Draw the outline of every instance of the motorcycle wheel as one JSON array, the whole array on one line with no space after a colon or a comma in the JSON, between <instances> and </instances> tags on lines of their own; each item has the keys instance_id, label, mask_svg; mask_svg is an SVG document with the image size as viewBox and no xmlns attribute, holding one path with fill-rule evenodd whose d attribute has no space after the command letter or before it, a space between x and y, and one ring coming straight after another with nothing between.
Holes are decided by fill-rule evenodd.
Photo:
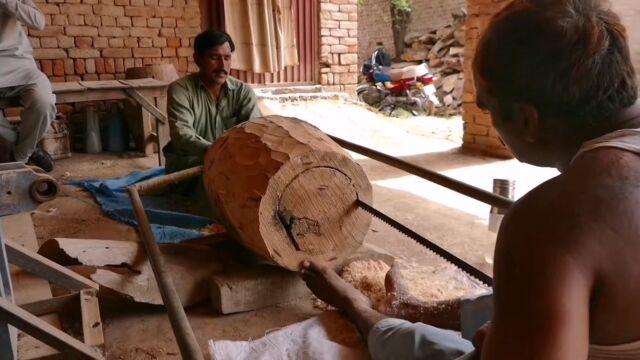
<instances>
[{"instance_id":1,"label":"motorcycle wheel","mask_svg":"<svg viewBox=\"0 0 640 360\"><path fill-rule=\"evenodd\" d=\"M381 90L374 86L370 86L365 88L357 90L357 95L359 100L373 107L378 107L382 102L386 96Z\"/></svg>"}]
</instances>

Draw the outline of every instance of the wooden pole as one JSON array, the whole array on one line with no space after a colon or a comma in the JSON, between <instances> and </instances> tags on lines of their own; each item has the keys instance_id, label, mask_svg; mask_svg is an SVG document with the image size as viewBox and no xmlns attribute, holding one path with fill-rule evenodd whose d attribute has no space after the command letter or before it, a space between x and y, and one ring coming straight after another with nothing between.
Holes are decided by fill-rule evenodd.
<instances>
[{"instance_id":1,"label":"wooden pole","mask_svg":"<svg viewBox=\"0 0 640 360\"><path fill-rule=\"evenodd\" d=\"M163 302L167 309L171 325L175 336L183 359L192 360L204 360L198 344L173 283L170 275L150 226L149 221L145 212L136 186L133 186L128 189L130 198L139 227L145 250L154 274Z\"/></svg>"},{"instance_id":2,"label":"wooden pole","mask_svg":"<svg viewBox=\"0 0 640 360\"><path fill-rule=\"evenodd\" d=\"M499 208L506 209L513 205L513 201L507 198L473 186L460 181L405 161L357 144L352 143L334 136L329 137L345 149L352 151L386 164L427 180L454 191L472 198L476 200Z\"/></svg>"},{"instance_id":3,"label":"wooden pole","mask_svg":"<svg viewBox=\"0 0 640 360\"><path fill-rule=\"evenodd\" d=\"M136 184L135 187L137 189L138 193L143 195L150 192L159 190L164 188L170 185L175 184L198 176L203 173L203 166L198 166L191 168L187 169L170 174L155 178Z\"/></svg>"}]
</instances>

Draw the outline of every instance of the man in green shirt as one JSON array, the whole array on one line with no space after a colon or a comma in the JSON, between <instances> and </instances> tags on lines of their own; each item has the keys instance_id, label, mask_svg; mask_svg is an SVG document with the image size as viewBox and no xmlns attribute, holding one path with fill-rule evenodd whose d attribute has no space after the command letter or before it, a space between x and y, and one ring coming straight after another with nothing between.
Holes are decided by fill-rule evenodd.
<instances>
[{"instance_id":1,"label":"man in green shirt","mask_svg":"<svg viewBox=\"0 0 640 360\"><path fill-rule=\"evenodd\" d=\"M168 117L170 125L171 142L163 149L166 160L167 174L203 164L205 154L210 145L226 131L238 124L261 115L257 106L255 93L248 85L230 76L231 60L235 47L232 39L224 32L209 30L200 34L195 38L194 49L194 60L199 69L198 73L191 74L172 83L168 90Z\"/></svg>"}]
</instances>

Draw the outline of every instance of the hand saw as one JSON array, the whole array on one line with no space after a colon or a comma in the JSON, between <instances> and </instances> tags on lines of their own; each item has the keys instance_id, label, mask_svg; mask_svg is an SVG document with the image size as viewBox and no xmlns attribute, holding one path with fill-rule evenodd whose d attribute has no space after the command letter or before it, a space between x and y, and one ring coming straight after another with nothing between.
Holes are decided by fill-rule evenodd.
<instances>
[{"instance_id":1,"label":"hand saw","mask_svg":"<svg viewBox=\"0 0 640 360\"><path fill-rule=\"evenodd\" d=\"M469 275L490 287L492 286L493 280L491 277L467 262L454 255L438 245L405 226L396 220L390 217L362 200L358 199L357 203L360 208L418 243Z\"/></svg>"}]
</instances>

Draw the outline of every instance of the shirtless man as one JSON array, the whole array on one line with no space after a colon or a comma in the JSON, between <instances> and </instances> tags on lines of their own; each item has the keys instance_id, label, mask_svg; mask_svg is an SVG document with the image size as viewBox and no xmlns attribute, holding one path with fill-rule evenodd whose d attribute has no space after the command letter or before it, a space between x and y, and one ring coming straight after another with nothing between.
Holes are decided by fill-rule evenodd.
<instances>
[{"instance_id":1,"label":"shirtless man","mask_svg":"<svg viewBox=\"0 0 640 360\"><path fill-rule=\"evenodd\" d=\"M438 359L477 358L494 360L529 359L562 360L585 359L640 359L640 224L640 106L637 102L638 92L624 28L618 16L599 0L515 0L495 17L480 42L474 61L474 77L478 92L477 105L491 114L494 126L518 159L533 165L558 168L562 174L539 186L517 202L505 217L497 239L494 274L494 314L487 330L478 333L474 354L472 344L455 335L424 324L413 324L386 316L372 309L367 298L348 285L326 265L307 262L302 264L302 277L317 296L341 309L355 322L366 339L373 359Z\"/></svg>"}]
</instances>

